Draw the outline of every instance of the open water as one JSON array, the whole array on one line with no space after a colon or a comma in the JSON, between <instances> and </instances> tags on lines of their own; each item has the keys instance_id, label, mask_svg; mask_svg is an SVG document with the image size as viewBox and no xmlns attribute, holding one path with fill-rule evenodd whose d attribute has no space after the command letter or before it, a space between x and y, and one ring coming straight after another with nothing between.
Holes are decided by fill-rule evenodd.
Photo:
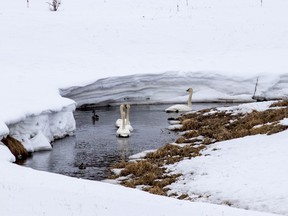
<instances>
[{"instance_id":1,"label":"open water","mask_svg":"<svg viewBox=\"0 0 288 216\"><path fill-rule=\"evenodd\" d=\"M177 138L177 134L168 130L169 123L167 119L170 117L176 117L181 114L170 113L168 114L163 111L170 105L132 105L130 112L130 122L134 129L129 138L120 138L116 137L116 129L115 122L120 116L119 107L102 107L96 108L96 113L99 117L98 121L92 121L92 111L75 111L74 115L76 121L77 129L74 135L54 142L52 151L35 152L32 157L26 160L23 165L29 167L39 170L62 174L69 176L93 180L103 180L109 176L109 168L114 163L124 160L128 160L128 156L147 150L156 149L168 143L174 142ZM206 103L202 104L193 104L193 109L196 110L218 106L223 106L223 104L215 104ZM87 169L78 169L82 162Z\"/></svg>"}]
</instances>

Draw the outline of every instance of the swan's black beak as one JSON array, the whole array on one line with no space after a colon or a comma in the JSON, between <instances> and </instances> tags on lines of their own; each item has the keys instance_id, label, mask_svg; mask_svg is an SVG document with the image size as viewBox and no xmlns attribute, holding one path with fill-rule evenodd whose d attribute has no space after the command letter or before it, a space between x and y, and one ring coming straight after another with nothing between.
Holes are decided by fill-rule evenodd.
<instances>
[{"instance_id":1,"label":"swan's black beak","mask_svg":"<svg viewBox=\"0 0 288 216\"><path fill-rule=\"evenodd\" d=\"M188 92L189 92L189 89L185 90Z\"/></svg>"}]
</instances>

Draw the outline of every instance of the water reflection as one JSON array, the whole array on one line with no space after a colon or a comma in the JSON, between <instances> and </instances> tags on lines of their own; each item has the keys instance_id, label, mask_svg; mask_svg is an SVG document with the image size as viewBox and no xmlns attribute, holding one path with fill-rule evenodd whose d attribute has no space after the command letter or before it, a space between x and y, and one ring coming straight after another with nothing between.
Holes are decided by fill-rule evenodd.
<instances>
[{"instance_id":1,"label":"water reflection","mask_svg":"<svg viewBox=\"0 0 288 216\"><path fill-rule=\"evenodd\" d=\"M121 138L117 137L116 139L118 144L119 154L122 161L127 161L127 160L130 155L129 151L130 145L130 139L128 138Z\"/></svg>"}]
</instances>

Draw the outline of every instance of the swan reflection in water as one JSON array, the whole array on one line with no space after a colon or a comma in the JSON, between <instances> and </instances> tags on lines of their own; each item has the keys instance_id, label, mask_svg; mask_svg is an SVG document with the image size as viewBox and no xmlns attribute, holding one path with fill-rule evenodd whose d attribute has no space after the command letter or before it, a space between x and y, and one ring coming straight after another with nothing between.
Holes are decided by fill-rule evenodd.
<instances>
[{"instance_id":1,"label":"swan reflection in water","mask_svg":"<svg viewBox=\"0 0 288 216\"><path fill-rule=\"evenodd\" d=\"M121 138L117 137L116 139L117 141L120 154L121 160L126 161L127 161L130 154L129 155L130 139Z\"/></svg>"}]
</instances>

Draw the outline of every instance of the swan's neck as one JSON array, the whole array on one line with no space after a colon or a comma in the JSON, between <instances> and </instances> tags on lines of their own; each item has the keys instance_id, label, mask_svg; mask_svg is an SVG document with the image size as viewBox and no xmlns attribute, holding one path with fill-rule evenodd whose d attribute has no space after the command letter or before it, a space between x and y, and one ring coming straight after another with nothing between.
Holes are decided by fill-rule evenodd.
<instances>
[{"instance_id":1,"label":"swan's neck","mask_svg":"<svg viewBox=\"0 0 288 216\"><path fill-rule=\"evenodd\" d=\"M191 107L192 107L192 92L189 92L188 102L188 106Z\"/></svg>"},{"instance_id":2,"label":"swan's neck","mask_svg":"<svg viewBox=\"0 0 288 216\"><path fill-rule=\"evenodd\" d=\"M128 125L130 123L129 119L129 115L130 109L128 107L127 109L126 122Z\"/></svg>"},{"instance_id":3,"label":"swan's neck","mask_svg":"<svg viewBox=\"0 0 288 216\"><path fill-rule=\"evenodd\" d=\"M123 115L124 109L123 111L123 106L121 104L120 108L120 112L121 120Z\"/></svg>"},{"instance_id":4,"label":"swan's neck","mask_svg":"<svg viewBox=\"0 0 288 216\"><path fill-rule=\"evenodd\" d=\"M125 119L125 113L124 112L120 113L123 115L121 115L122 119L122 129L125 129L125 124L126 126Z\"/></svg>"}]
</instances>

